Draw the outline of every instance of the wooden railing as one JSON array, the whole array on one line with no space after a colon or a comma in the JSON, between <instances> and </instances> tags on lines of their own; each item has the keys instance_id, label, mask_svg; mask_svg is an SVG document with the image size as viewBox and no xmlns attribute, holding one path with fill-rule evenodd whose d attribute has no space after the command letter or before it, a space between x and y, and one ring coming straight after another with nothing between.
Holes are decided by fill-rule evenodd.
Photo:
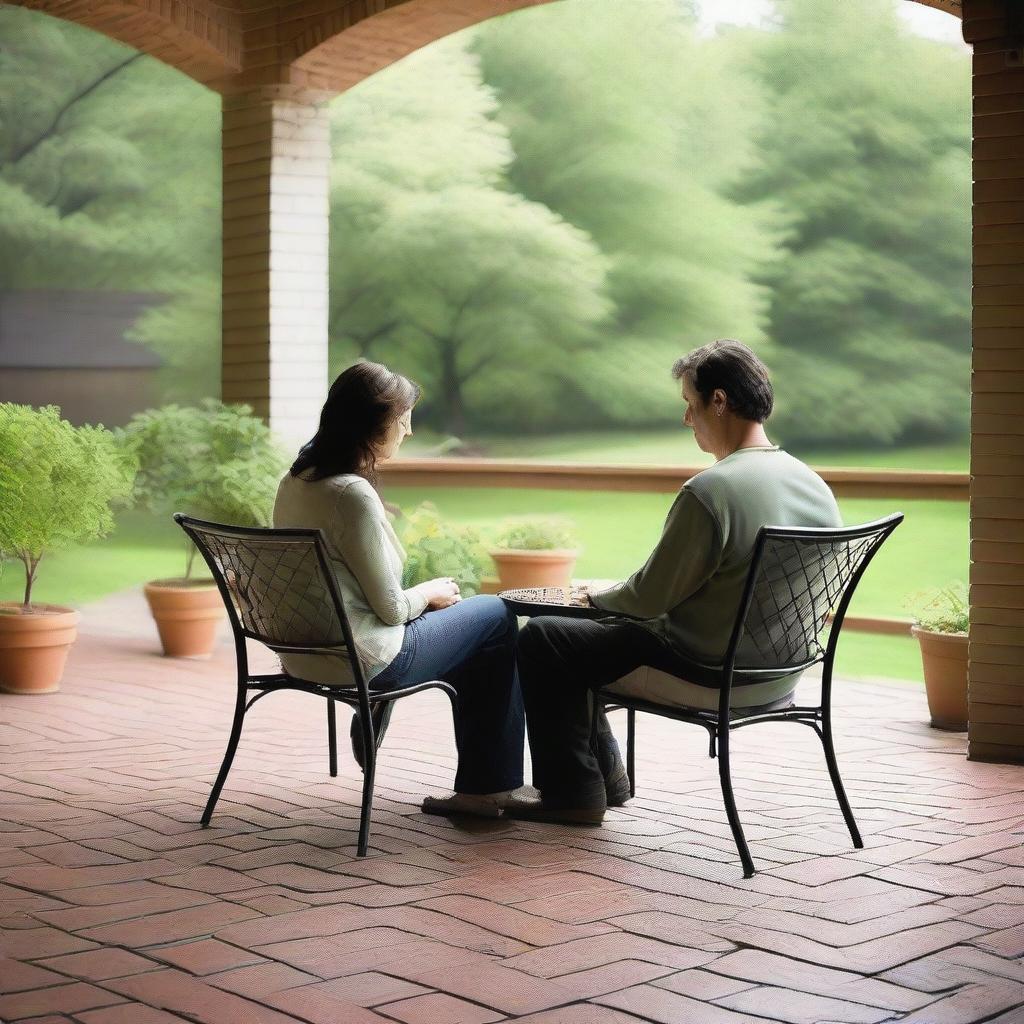
<instances>
[{"instance_id":1,"label":"wooden railing","mask_svg":"<svg viewBox=\"0 0 1024 1024\"><path fill-rule=\"evenodd\" d=\"M398 459L381 468L384 484L429 487L453 486L460 487L523 488L661 493L674 493L688 479L706 467L603 465L510 461L489 459L433 458L413 459ZM826 468L816 469L838 497L947 500L966 501L969 495L969 473L874 469Z\"/></svg>"}]
</instances>

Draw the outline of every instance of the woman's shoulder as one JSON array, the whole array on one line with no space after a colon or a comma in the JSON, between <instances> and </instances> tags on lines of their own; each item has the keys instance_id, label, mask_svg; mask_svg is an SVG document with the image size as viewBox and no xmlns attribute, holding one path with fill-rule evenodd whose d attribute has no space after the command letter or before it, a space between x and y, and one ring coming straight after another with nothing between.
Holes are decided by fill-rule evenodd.
<instances>
[{"instance_id":1,"label":"woman's shoulder","mask_svg":"<svg viewBox=\"0 0 1024 1024\"><path fill-rule=\"evenodd\" d=\"M379 496L371 484L363 477L356 474L341 474L319 478L312 478L307 474L294 475L289 471L284 475L279 486L279 492L286 491L310 495L318 493L324 498L344 504L373 506L382 505Z\"/></svg>"},{"instance_id":2,"label":"woman's shoulder","mask_svg":"<svg viewBox=\"0 0 1024 1024\"><path fill-rule=\"evenodd\" d=\"M373 512L383 511L383 505L377 491L365 478L356 474L342 474L325 478L320 482L325 489L330 491L339 505L355 509L358 508Z\"/></svg>"}]
</instances>

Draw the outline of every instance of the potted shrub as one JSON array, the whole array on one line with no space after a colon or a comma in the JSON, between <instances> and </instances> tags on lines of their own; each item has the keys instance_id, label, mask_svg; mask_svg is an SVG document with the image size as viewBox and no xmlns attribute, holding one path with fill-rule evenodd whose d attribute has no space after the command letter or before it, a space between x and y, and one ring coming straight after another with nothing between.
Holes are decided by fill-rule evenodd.
<instances>
[{"instance_id":1,"label":"potted shrub","mask_svg":"<svg viewBox=\"0 0 1024 1024\"><path fill-rule=\"evenodd\" d=\"M969 609L965 585L959 584L948 586L926 597L915 618L912 633L918 640L922 653L923 671L932 726L939 729L966 730L968 716L967 693Z\"/></svg>"},{"instance_id":2,"label":"potted shrub","mask_svg":"<svg viewBox=\"0 0 1024 1024\"><path fill-rule=\"evenodd\" d=\"M399 524L399 538L407 554L403 575L403 587L408 588L428 580L450 575L458 583L462 596L471 596L479 592L482 576L487 567L487 557L479 533L471 527L445 523L432 503L424 502L411 513L404 514Z\"/></svg>"},{"instance_id":3,"label":"potted shrub","mask_svg":"<svg viewBox=\"0 0 1024 1024\"><path fill-rule=\"evenodd\" d=\"M253 415L248 406L230 406L209 398L198 407L167 406L137 414L123 431L127 443L140 461L135 490L136 501L155 515L169 516L178 511L220 523L245 526L270 526L273 500L286 463L266 424ZM143 588L167 656L208 656L214 645L217 627L225 612L214 582L206 573L194 575L197 550L184 535L184 573L181 577L151 581Z\"/></svg>"},{"instance_id":4,"label":"potted shrub","mask_svg":"<svg viewBox=\"0 0 1024 1024\"><path fill-rule=\"evenodd\" d=\"M135 472L134 460L103 426L75 426L62 419L56 405L40 408L4 403L0 407L0 553L21 562L26 577L21 603L0 603L0 688L10 693L46 693L58 690L69 650L77 635L78 612L66 606L33 603L32 596L42 558L49 552L102 537L113 529L112 502L129 497Z\"/></svg>"},{"instance_id":5,"label":"potted shrub","mask_svg":"<svg viewBox=\"0 0 1024 1024\"><path fill-rule=\"evenodd\" d=\"M497 568L500 589L551 586L569 587L572 571L579 553L574 524L569 520L556 517L531 517L506 521L499 531L489 552Z\"/></svg>"}]
</instances>

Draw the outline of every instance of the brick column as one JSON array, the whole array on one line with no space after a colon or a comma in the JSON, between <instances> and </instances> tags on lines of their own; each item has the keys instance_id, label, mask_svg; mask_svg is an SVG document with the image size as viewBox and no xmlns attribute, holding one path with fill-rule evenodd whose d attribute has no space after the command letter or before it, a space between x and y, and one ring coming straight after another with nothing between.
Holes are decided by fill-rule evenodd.
<instances>
[{"instance_id":1,"label":"brick column","mask_svg":"<svg viewBox=\"0 0 1024 1024\"><path fill-rule=\"evenodd\" d=\"M223 99L223 314L222 395L225 401L250 404L290 449L312 437L327 388L329 131L326 103L329 94L275 84Z\"/></svg>"},{"instance_id":2,"label":"brick column","mask_svg":"<svg viewBox=\"0 0 1024 1024\"><path fill-rule=\"evenodd\" d=\"M1024 76L1020 56L1024 18L1011 14L1017 0L963 0L964 38L973 45L974 149L974 246L971 493L971 620L969 684L969 757L977 760L1024 761Z\"/></svg>"}]
</instances>

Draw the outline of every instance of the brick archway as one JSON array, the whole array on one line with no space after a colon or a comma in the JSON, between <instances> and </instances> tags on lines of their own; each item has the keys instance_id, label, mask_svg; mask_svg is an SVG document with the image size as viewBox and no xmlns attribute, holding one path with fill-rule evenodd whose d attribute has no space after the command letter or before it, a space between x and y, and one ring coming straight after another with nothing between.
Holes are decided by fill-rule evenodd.
<instances>
[{"instance_id":1,"label":"brick archway","mask_svg":"<svg viewBox=\"0 0 1024 1024\"><path fill-rule=\"evenodd\" d=\"M338 93L412 52L454 32L504 14L561 0L341 0L325 11L317 0L278 0L256 11L243 0L214 3L209 0L118 0L97 5L87 0L6 0L14 6L22 6L94 29L160 60L226 95L278 84ZM961 16L964 0L907 0ZM999 4L1004 0L973 0L974 5Z\"/></svg>"},{"instance_id":2,"label":"brick archway","mask_svg":"<svg viewBox=\"0 0 1024 1024\"><path fill-rule=\"evenodd\" d=\"M242 67L242 37L238 16L207 0L119 0L97 4L84 0L11 0L11 5L24 7L90 28L164 62L202 83L215 87L238 73Z\"/></svg>"},{"instance_id":3,"label":"brick archway","mask_svg":"<svg viewBox=\"0 0 1024 1024\"><path fill-rule=\"evenodd\" d=\"M365 0L322 15L290 42L292 79L298 83L340 92L405 56L443 37L491 18L527 8L562 0L398 0ZM961 17L961 0L908 0Z\"/></svg>"}]
</instances>

